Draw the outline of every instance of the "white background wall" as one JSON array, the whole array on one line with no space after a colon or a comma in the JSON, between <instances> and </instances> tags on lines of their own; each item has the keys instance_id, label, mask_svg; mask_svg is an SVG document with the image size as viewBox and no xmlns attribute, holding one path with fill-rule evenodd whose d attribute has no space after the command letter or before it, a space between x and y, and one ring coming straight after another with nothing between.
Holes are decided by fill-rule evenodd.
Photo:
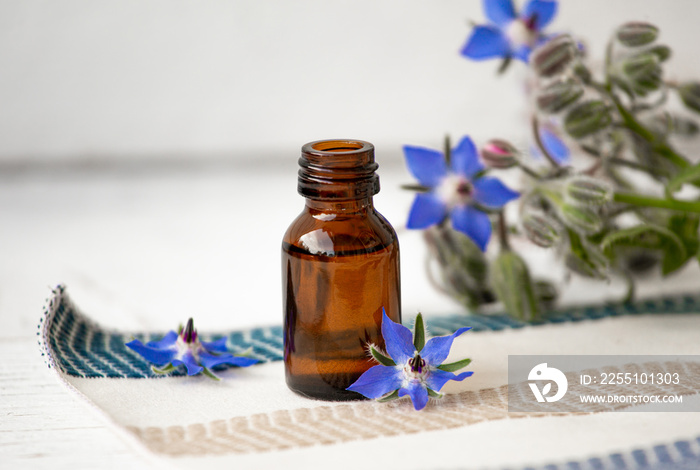
<instances>
[{"instance_id":1,"label":"white background wall","mask_svg":"<svg viewBox=\"0 0 700 470\"><path fill-rule=\"evenodd\" d=\"M497 135L523 137L521 82L524 66L505 78L495 78L497 62L475 63L461 58L458 53L469 32L469 20L484 22L481 2L474 0L352 0L242 1L224 0L1 0L0 5L0 161L69 159L222 157L240 159L297 155L299 146L311 140L341 136L366 139L400 159L400 146L406 142L437 146L446 131L456 136L468 133L481 140ZM691 0L563 0L551 31L573 31L588 39L593 56L600 58L606 36L624 19L649 20L661 26L662 40L676 46L670 69L675 77L700 76L700 60L697 55L700 2Z\"/></svg>"}]
</instances>

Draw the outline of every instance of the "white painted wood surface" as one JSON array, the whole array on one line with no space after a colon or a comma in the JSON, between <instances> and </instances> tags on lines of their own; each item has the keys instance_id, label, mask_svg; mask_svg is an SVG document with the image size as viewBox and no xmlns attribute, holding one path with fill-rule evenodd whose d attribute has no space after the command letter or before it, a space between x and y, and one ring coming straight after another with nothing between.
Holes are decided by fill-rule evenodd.
<instances>
[{"instance_id":1,"label":"white painted wood surface","mask_svg":"<svg viewBox=\"0 0 700 470\"><path fill-rule=\"evenodd\" d=\"M0 344L0 468L56 469L107 468L127 468L135 470L155 467L139 454L87 407L66 390L42 362L35 341L24 336L8 337L3 333Z\"/></svg>"}]
</instances>

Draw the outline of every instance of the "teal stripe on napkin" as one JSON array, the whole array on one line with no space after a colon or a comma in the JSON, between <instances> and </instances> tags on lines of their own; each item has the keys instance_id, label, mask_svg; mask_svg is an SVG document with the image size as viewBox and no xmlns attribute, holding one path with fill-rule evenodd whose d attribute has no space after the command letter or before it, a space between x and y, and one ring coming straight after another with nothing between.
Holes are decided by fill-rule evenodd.
<instances>
[{"instance_id":1,"label":"teal stripe on napkin","mask_svg":"<svg viewBox=\"0 0 700 470\"><path fill-rule=\"evenodd\" d=\"M53 363L63 372L72 376L96 378L146 378L159 377L150 370L151 364L124 345L135 338L145 342L160 339L165 333L152 334L142 333L132 335L105 330L76 309L65 292L65 286L57 286L45 309L38 331L44 355L49 355L53 360L48 363ZM543 322L531 323L519 321L504 314L484 315L458 314L427 319L428 329L432 335L448 335L461 327L470 326L473 332L500 330L553 323L582 321L620 315L700 313L700 295L671 297L626 304L574 307L551 311ZM201 340L211 341L227 335L229 348L235 353L251 350L251 355L263 362L283 360L283 337L281 325L218 334L200 335ZM185 375L183 371L175 371L170 375Z\"/></svg>"}]
</instances>

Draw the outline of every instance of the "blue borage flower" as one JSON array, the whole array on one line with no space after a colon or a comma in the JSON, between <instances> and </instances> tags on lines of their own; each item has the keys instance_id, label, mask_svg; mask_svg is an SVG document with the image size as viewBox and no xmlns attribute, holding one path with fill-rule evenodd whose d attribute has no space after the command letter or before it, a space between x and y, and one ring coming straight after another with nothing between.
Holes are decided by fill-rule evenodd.
<instances>
[{"instance_id":1,"label":"blue borage flower","mask_svg":"<svg viewBox=\"0 0 700 470\"><path fill-rule=\"evenodd\" d=\"M227 364L242 367L247 367L260 361L256 359L243 356L234 356L228 352L226 344L227 337L211 342L200 341L197 332L193 326L193 320L191 317L184 328L180 328L178 333L171 331L164 336L161 340L149 342L145 345L137 339L125 344L128 347L159 367L152 366L153 373L164 374L174 371L177 366L184 365L188 375L195 375L201 373L215 379L220 379L210 370L216 365Z\"/></svg>"},{"instance_id":2,"label":"blue borage flower","mask_svg":"<svg viewBox=\"0 0 700 470\"><path fill-rule=\"evenodd\" d=\"M425 343L425 329L421 313L417 316L413 336L408 328L389 319L384 310L381 330L388 356L378 351L374 345L370 345L370 353L380 364L369 369L347 389L359 393L368 398L388 401L409 395L414 407L418 411L426 407L429 397L442 398L442 394L438 393L449 380L461 381L473 374L470 370L457 375L452 372L466 367L472 360L466 359L448 364L442 364L448 355L454 339L471 328L460 328L451 335L432 338Z\"/></svg>"},{"instance_id":3,"label":"blue borage flower","mask_svg":"<svg viewBox=\"0 0 700 470\"><path fill-rule=\"evenodd\" d=\"M529 0L520 14L516 13L512 0L482 0L485 13L492 24L476 25L461 52L465 57L475 60L483 60L493 58L516 58L526 63L533 48L547 39L540 31L550 23L556 13L557 7L557 0Z\"/></svg>"},{"instance_id":4,"label":"blue borage flower","mask_svg":"<svg viewBox=\"0 0 700 470\"><path fill-rule=\"evenodd\" d=\"M454 228L470 237L484 252L492 233L491 221L483 209L500 209L508 202L519 197L519 193L511 190L496 178L482 176L484 167L478 158L477 150L469 137L465 136L456 148L451 151L449 171L444 153L438 151L419 147L403 146L409 172L429 191L417 194L410 211L407 227L411 229L422 229L440 223L449 215Z\"/></svg>"}]
</instances>

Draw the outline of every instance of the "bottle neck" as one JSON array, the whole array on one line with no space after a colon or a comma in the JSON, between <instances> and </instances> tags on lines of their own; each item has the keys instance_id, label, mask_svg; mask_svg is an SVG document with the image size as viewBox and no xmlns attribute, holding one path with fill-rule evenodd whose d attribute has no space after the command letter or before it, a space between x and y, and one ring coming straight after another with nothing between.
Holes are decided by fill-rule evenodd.
<instances>
[{"instance_id":1,"label":"bottle neck","mask_svg":"<svg viewBox=\"0 0 700 470\"><path fill-rule=\"evenodd\" d=\"M374 146L368 142L349 140L326 140L309 143L302 147L298 184L298 192L309 200L333 202L346 206L355 206L351 201L371 201L372 196L379 191L379 179L375 172L378 167L374 160Z\"/></svg>"},{"instance_id":2,"label":"bottle neck","mask_svg":"<svg viewBox=\"0 0 700 470\"><path fill-rule=\"evenodd\" d=\"M343 215L347 216L354 215L364 215L375 210L372 197L350 200L322 200L306 198L306 209L311 215L315 217L327 215L330 216Z\"/></svg>"}]
</instances>

